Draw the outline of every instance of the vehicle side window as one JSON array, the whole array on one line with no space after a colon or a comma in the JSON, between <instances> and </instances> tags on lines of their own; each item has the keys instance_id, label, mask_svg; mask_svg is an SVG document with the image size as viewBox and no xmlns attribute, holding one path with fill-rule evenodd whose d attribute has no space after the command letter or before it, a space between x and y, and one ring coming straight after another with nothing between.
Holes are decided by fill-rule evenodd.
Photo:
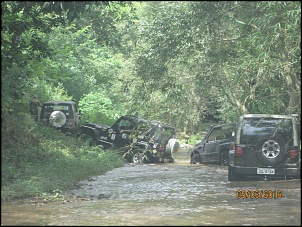
<instances>
[{"instance_id":1,"label":"vehicle side window","mask_svg":"<svg viewBox=\"0 0 302 227\"><path fill-rule=\"evenodd\" d=\"M223 137L223 139L231 139L233 138L233 134L235 130L235 127L231 125L229 126L227 126L223 127L222 131Z\"/></svg>"},{"instance_id":2,"label":"vehicle side window","mask_svg":"<svg viewBox=\"0 0 302 227\"><path fill-rule=\"evenodd\" d=\"M121 120L118 124L118 128L121 129L125 130L126 129L132 129L132 125L133 126L131 121L127 120L123 120L125 119Z\"/></svg>"},{"instance_id":3,"label":"vehicle side window","mask_svg":"<svg viewBox=\"0 0 302 227\"><path fill-rule=\"evenodd\" d=\"M233 138L234 126L230 126L232 125L228 126L225 126L214 128L210 134L208 138L208 141L222 140L229 139Z\"/></svg>"},{"instance_id":4,"label":"vehicle side window","mask_svg":"<svg viewBox=\"0 0 302 227\"><path fill-rule=\"evenodd\" d=\"M161 131L160 127L156 126L154 126L149 130L151 131L148 131L146 135L150 137L153 137L158 139L160 135L160 129Z\"/></svg>"},{"instance_id":5,"label":"vehicle side window","mask_svg":"<svg viewBox=\"0 0 302 227\"><path fill-rule=\"evenodd\" d=\"M151 136L154 141L158 142L160 138L161 135L160 128L156 128L158 129L153 132L155 133L150 133Z\"/></svg>"},{"instance_id":6,"label":"vehicle side window","mask_svg":"<svg viewBox=\"0 0 302 227\"><path fill-rule=\"evenodd\" d=\"M68 105L62 105L64 106L60 106L61 111L68 117L73 117L73 115L72 106Z\"/></svg>"},{"instance_id":7,"label":"vehicle side window","mask_svg":"<svg viewBox=\"0 0 302 227\"><path fill-rule=\"evenodd\" d=\"M226 128L220 128L222 129L218 130L216 140L222 140L226 138Z\"/></svg>"},{"instance_id":8,"label":"vehicle side window","mask_svg":"<svg viewBox=\"0 0 302 227\"><path fill-rule=\"evenodd\" d=\"M217 136L219 138L220 133L221 135L221 128L214 128L210 135L209 134L208 141L213 141L217 140Z\"/></svg>"}]
</instances>

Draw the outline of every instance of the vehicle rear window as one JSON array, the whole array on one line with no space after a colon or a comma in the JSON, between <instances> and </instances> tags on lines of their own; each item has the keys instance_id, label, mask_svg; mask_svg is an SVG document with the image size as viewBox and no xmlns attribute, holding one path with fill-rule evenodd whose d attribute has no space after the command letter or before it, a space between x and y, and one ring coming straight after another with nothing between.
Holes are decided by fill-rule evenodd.
<instances>
[{"instance_id":1,"label":"vehicle rear window","mask_svg":"<svg viewBox=\"0 0 302 227\"><path fill-rule=\"evenodd\" d=\"M293 141L293 126L291 120L287 119L271 119L267 118L263 119L264 118L260 119L250 118L252 119L244 119L241 130L241 143L248 143L252 144L256 142L258 139L267 138L282 138L287 144L292 145Z\"/></svg>"},{"instance_id":2,"label":"vehicle rear window","mask_svg":"<svg viewBox=\"0 0 302 227\"><path fill-rule=\"evenodd\" d=\"M45 105L43 108L44 110L42 114L43 114L43 116L47 117L54 111L59 111L63 112L66 116L67 118L69 117L73 117L72 105L71 107L71 105L61 104L56 104L58 105L52 104L54 105L50 104L49 105Z\"/></svg>"}]
</instances>

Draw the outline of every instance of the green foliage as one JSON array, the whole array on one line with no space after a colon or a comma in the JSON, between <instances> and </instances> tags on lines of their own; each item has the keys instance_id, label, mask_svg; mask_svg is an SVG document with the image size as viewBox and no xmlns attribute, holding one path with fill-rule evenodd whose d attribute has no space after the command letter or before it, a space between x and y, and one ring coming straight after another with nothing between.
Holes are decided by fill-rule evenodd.
<instances>
[{"instance_id":1,"label":"green foliage","mask_svg":"<svg viewBox=\"0 0 302 227\"><path fill-rule=\"evenodd\" d=\"M174 102L178 103L177 109L170 109L169 114L175 112L174 122L189 122L179 126L182 128L191 127L198 124L198 117L201 122L207 118L215 118L219 120L231 121L241 114L246 112L261 113L283 113L300 112L300 87L301 83L299 73L301 66L297 64L300 58L300 32L296 33L291 31L300 31L300 18L301 12L300 3L276 2L272 3L264 2L147 2L141 13L144 22L137 25L141 30L140 36L144 43L139 48L140 53L135 55L138 75L142 80L139 96L146 102L153 93L159 91L169 97L166 106ZM200 114L197 118L192 110L200 108ZM183 113L188 112L185 120ZM214 106L212 100L217 100ZM152 89L144 89L148 86Z\"/></svg>"},{"instance_id":2,"label":"green foliage","mask_svg":"<svg viewBox=\"0 0 302 227\"><path fill-rule=\"evenodd\" d=\"M54 101L65 100L71 100L74 98L68 95L67 96L66 91L61 83L57 83L57 85L54 85L54 83L48 82L44 80L39 78L36 78L31 80L31 89L29 93L30 95L30 100L33 95L38 95L41 104L44 102L54 100Z\"/></svg>"},{"instance_id":3,"label":"green foliage","mask_svg":"<svg viewBox=\"0 0 302 227\"><path fill-rule=\"evenodd\" d=\"M24 95L26 94L27 90L30 85L28 76L27 72L17 65L15 63L13 66L1 74L1 92L2 98L1 105L2 111L12 111L23 112L25 108L26 104L26 100L24 100Z\"/></svg>"},{"instance_id":4,"label":"green foliage","mask_svg":"<svg viewBox=\"0 0 302 227\"><path fill-rule=\"evenodd\" d=\"M1 130L2 135L1 154L1 171L2 175L1 182L1 197L3 201L9 199L27 196L40 196L44 193L52 193L55 189L65 190L74 186L78 181L83 180L90 176L101 174L115 167L123 166L124 160L117 152L109 150L105 152L100 147L90 147L81 140L66 135L47 125L36 124L26 113L22 116L5 116ZM23 124L18 123L23 119Z\"/></svg>"},{"instance_id":5,"label":"green foliage","mask_svg":"<svg viewBox=\"0 0 302 227\"><path fill-rule=\"evenodd\" d=\"M198 131L202 123L220 121L227 122L234 121L241 113L301 113L301 66L300 62L301 54L301 3L280 1L274 2L240 2L236 1L210 2L126 2L24 2L11 1L2 3L2 12L3 30L1 34L2 86L2 109L7 112L27 112L27 103L33 94L37 94L41 102L53 99L75 99L84 105L82 115L84 120L111 124L117 115L138 113L143 116L163 121L176 126L179 131ZM100 105L95 105L94 96ZM91 101L94 107L87 107ZM96 95L100 90L102 95Z\"/></svg>"},{"instance_id":6,"label":"green foliage","mask_svg":"<svg viewBox=\"0 0 302 227\"><path fill-rule=\"evenodd\" d=\"M111 125L115 122L120 115L114 107L114 106L111 100L102 92L97 92L93 93L90 93L86 95L84 95L82 99L79 102L79 108L81 112L82 123L83 122L91 122L100 123L104 124Z\"/></svg>"}]
</instances>

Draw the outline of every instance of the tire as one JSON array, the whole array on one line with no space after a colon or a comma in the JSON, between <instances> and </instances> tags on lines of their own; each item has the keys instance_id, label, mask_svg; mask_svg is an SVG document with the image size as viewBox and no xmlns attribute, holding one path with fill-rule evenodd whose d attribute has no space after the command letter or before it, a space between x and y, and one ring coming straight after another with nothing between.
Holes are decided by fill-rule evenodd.
<instances>
[{"instance_id":1,"label":"tire","mask_svg":"<svg viewBox=\"0 0 302 227\"><path fill-rule=\"evenodd\" d=\"M201 158L199 154L195 154L191 157L190 164L200 164L201 162Z\"/></svg>"},{"instance_id":2,"label":"tire","mask_svg":"<svg viewBox=\"0 0 302 227\"><path fill-rule=\"evenodd\" d=\"M281 139L267 139L267 138L261 140L257 142L255 146L258 156L258 157L262 164L272 166L274 166L280 163L284 158L286 154L286 149L285 142Z\"/></svg>"},{"instance_id":3,"label":"tire","mask_svg":"<svg viewBox=\"0 0 302 227\"><path fill-rule=\"evenodd\" d=\"M174 157L173 157L175 153L177 153L180 147L179 143L175 138L171 138L168 142L165 149L165 157L168 158L172 158L170 159L174 160Z\"/></svg>"},{"instance_id":4,"label":"tire","mask_svg":"<svg viewBox=\"0 0 302 227\"><path fill-rule=\"evenodd\" d=\"M59 111L55 111L51 113L49 117L49 122L51 126L58 127L62 127L66 122L66 116L63 112Z\"/></svg>"},{"instance_id":5,"label":"tire","mask_svg":"<svg viewBox=\"0 0 302 227\"><path fill-rule=\"evenodd\" d=\"M229 156L228 152L230 151L226 150L223 150L220 154L220 164L223 166L228 166L229 162Z\"/></svg>"},{"instance_id":6,"label":"tire","mask_svg":"<svg viewBox=\"0 0 302 227\"><path fill-rule=\"evenodd\" d=\"M143 161L143 154L139 152L133 154L131 159L133 163L138 164L142 163Z\"/></svg>"}]
</instances>

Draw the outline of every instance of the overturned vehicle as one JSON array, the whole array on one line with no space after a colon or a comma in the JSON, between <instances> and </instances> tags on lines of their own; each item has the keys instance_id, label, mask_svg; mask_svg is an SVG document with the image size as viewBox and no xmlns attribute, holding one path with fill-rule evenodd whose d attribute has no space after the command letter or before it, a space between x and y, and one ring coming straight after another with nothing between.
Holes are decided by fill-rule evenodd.
<instances>
[{"instance_id":1,"label":"overturned vehicle","mask_svg":"<svg viewBox=\"0 0 302 227\"><path fill-rule=\"evenodd\" d=\"M175 128L171 126L163 124L158 121L152 121L146 120L138 116L130 115L126 115L121 117L111 126L92 123L86 123L80 127L80 137L83 139L88 140L91 146L96 145L100 145L104 148L115 148L119 150L122 156L126 158L128 162L139 163L151 163L174 162L174 158L173 155L179 150L179 143L175 137Z\"/></svg>"}]
</instances>

